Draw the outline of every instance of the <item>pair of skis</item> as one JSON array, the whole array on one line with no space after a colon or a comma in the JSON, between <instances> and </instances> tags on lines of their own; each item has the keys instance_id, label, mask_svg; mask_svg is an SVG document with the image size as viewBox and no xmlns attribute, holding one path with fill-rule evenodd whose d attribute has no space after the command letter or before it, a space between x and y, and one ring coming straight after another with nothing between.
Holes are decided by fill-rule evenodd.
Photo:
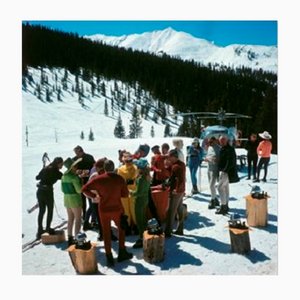
<instances>
[{"instance_id":1,"label":"pair of skis","mask_svg":"<svg viewBox=\"0 0 300 300\"><path fill-rule=\"evenodd\" d=\"M28 250L41 243L41 238L35 238L35 239L28 242L22 245L22 252L26 252ZM68 223L67 222L65 219L63 222L52 228L56 230L57 229L63 229L67 228L64 226Z\"/></svg>"}]
</instances>

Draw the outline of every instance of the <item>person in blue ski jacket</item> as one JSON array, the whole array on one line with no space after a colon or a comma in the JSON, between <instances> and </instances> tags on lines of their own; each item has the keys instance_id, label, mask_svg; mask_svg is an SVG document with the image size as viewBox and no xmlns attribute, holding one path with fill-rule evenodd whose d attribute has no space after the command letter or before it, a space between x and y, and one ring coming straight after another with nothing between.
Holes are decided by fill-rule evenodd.
<instances>
[{"instance_id":1,"label":"person in blue ski jacket","mask_svg":"<svg viewBox=\"0 0 300 300\"><path fill-rule=\"evenodd\" d=\"M201 167L201 164L203 160L203 149L200 145L200 142L198 138L194 138L191 145L187 147L187 164L189 168L192 184L192 194L196 194L199 193L197 185L197 172L199 167Z\"/></svg>"}]
</instances>

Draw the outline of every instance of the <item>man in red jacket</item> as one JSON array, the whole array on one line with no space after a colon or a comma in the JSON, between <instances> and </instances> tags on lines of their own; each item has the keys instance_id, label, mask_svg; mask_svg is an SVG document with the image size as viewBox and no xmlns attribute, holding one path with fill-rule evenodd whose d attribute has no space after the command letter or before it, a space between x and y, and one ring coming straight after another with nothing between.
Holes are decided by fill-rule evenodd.
<instances>
[{"instance_id":1,"label":"man in red jacket","mask_svg":"<svg viewBox=\"0 0 300 300\"><path fill-rule=\"evenodd\" d=\"M125 247L125 232L121 225L121 218L124 213L124 210L121 201L121 197L128 197L128 190L124 179L119 175L114 172L115 167L113 162L111 160L107 160L104 164L105 173L97 176L83 186L82 191L85 195L99 202L98 208L102 226L104 243L107 261L107 266L111 267L114 266L114 261L111 250L111 221L114 221L118 229L119 237L119 245L118 262L133 258L132 253L128 253Z\"/></svg>"}]
</instances>

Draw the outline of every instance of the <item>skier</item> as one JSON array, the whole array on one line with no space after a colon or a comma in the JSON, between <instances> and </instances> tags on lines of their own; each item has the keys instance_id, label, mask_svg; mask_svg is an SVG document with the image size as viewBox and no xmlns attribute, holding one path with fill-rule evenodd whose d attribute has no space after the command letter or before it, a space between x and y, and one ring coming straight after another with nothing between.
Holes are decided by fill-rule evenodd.
<instances>
[{"instance_id":1,"label":"skier","mask_svg":"<svg viewBox=\"0 0 300 300\"><path fill-rule=\"evenodd\" d=\"M146 228L147 219L146 216L146 210L148 205L149 195L150 184L151 180L150 173L150 169L147 160L141 159L135 162L139 172L136 182L136 190L132 192L135 199L135 212L137 225L139 234L139 238L132 247L134 248L139 248L143 247L143 234Z\"/></svg>"},{"instance_id":2,"label":"skier","mask_svg":"<svg viewBox=\"0 0 300 300\"><path fill-rule=\"evenodd\" d=\"M219 171L219 177L218 190L221 204L220 208L216 210L215 214L227 214L229 210L229 205L228 207L229 199L229 182L236 182L237 171L236 164L236 155L235 151L233 147L229 145L227 136L220 136L219 141L220 146L221 146L218 165Z\"/></svg>"},{"instance_id":3,"label":"skier","mask_svg":"<svg viewBox=\"0 0 300 300\"><path fill-rule=\"evenodd\" d=\"M170 187L169 198L169 207L167 213L165 228L165 234L166 238L171 237L175 218L176 214L178 214L178 227L174 233L179 235L183 235L184 220L183 209L184 211L183 204L183 198L185 191L185 176L186 166L183 162L178 159L178 154L177 150L173 149L169 151L168 158L170 162L171 166L171 175L168 182L164 185Z\"/></svg>"},{"instance_id":4,"label":"skier","mask_svg":"<svg viewBox=\"0 0 300 300\"><path fill-rule=\"evenodd\" d=\"M127 152L126 151L123 155L123 161L124 165L123 165L117 169L117 174L119 174L125 181L126 182L129 193L129 195L125 197L122 197L121 201L124 208L125 213L128 217L128 221L129 227L126 233L126 235L128 235L132 234L132 229L136 234L137 232L135 212L135 200L131 192L135 190L136 188L136 180L138 173L137 167L134 165L133 161L133 157L131 153Z\"/></svg>"},{"instance_id":5,"label":"skier","mask_svg":"<svg viewBox=\"0 0 300 300\"><path fill-rule=\"evenodd\" d=\"M80 232L81 225L82 203L81 192L82 184L80 179L77 175L78 164L82 159L81 157L74 162L71 158L67 158L64 165L67 169L62 177L61 182L61 187L64 194L64 206L66 207L68 218L67 232L68 236L68 244L69 246L75 243L74 237ZM74 227L74 234L73 233L73 227ZM75 228L74 225L74 221L75 223Z\"/></svg>"},{"instance_id":6,"label":"skier","mask_svg":"<svg viewBox=\"0 0 300 300\"><path fill-rule=\"evenodd\" d=\"M49 165L44 167L39 173L36 177L36 180L40 180L36 187L38 187L37 192L37 196L39 208L38 219L38 230L36 236L37 239L39 239L42 233L47 232L50 234L54 234L55 232L51 227L52 218L53 218L54 199L53 188L53 184L58 180L60 180L63 174L59 171L63 165L63 159L60 157L56 157ZM44 232L43 225L43 218L47 208L47 214L46 229Z\"/></svg>"},{"instance_id":7,"label":"skier","mask_svg":"<svg viewBox=\"0 0 300 300\"><path fill-rule=\"evenodd\" d=\"M98 199L99 203L98 207L103 230L104 244L107 262L107 266L110 267L114 266L114 261L111 249L111 221L113 221L118 228L119 238L119 247L118 260L119 262L130 259L134 256L131 253L127 252L125 245L125 233L121 226L121 218L124 213L124 209L121 202L121 197L128 197L128 191L125 180L119 175L114 172L114 163L110 160L106 160L104 163L104 167L105 173L99 176L97 176L83 186L81 191L88 197L94 199Z\"/></svg>"},{"instance_id":8,"label":"skier","mask_svg":"<svg viewBox=\"0 0 300 300\"><path fill-rule=\"evenodd\" d=\"M212 209L219 205L219 201L217 197L216 190L216 186L215 188L216 183L219 179L219 171L218 167L219 157L220 147L217 142L217 140L215 137L211 137L208 142L207 154L206 155L204 160L208 163L208 176L209 186L211 194L211 199L208 208Z\"/></svg>"},{"instance_id":9,"label":"skier","mask_svg":"<svg viewBox=\"0 0 300 300\"><path fill-rule=\"evenodd\" d=\"M201 146L200 147L200 142L198 138L194 138L193 142L192 140L192 145L188 146L187 151L187 164L190 170L190 174L192 183L192 194L196 194L199 193L197 185L197 173L199 166L201 169L201 165L203 158L203 150ZM201 179L202 178L199 178L199 183Z\"/></svg>"},{"instance_id":10,"label":"skier","mask_svg":"<svg viewBox=\"0 0 300 300\"><path fill-rule=\"evenodd\" d=\"M262 167L264 167L264 176L262 180L264 182L266 182L268 167L270 160L272 148L272 144L270 140L272 138L268 131L264 131L263 133L259 133L259 135L262 139L257 148L257 153L260 158L258 163L257 170L257 178L252 182L260 182L260 172Z\"/></svg>"},{"instance_id":11,"label":"skier","mask_svg":"<svg viewBox=\"0 0 300 300\"><path fill-rule=\"evenodd\" d=\"M77 173L81 179L82 183L83 184L84 184L88 181L89 177L90 170L93 168L95 161L94 157L90 154L84 152L83 148L81 146L77 145L73 150L76 156L74 158L73 156L73 161L77 160L77 159L81 158L81 160L78 165L77 168ZM81 193L82 201L82 216L83 220L85 220L86 208L86 197L82 194Z\"/></svg>"},{"instance_id":12,"label":"skier","mask_svg":"<svg viewBox=\"0 0 300 300\"><path fill-rule=\"evenodd\" d=\"M248 175L247 179L250 180L251 178L251 170L252 168L253 180L256 180L257 168L257 164L258 158L257 149L258 145L257 134L253 133L249 136L247 143L246 142L245 148L247 151L247 157L248 171Z\"/></svg>"}]
</instances>

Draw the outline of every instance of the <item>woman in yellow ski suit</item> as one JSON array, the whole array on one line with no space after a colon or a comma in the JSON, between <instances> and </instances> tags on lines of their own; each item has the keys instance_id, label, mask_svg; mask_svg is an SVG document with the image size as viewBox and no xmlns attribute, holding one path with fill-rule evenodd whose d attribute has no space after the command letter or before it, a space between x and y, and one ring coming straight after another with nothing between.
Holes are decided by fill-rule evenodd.
<instances>
[{"instance_id":1,"label":"woman in yellow ski suit","mask_svg":"<svg viewBox=\"0 0 300 300\"><path fill-rule=\"evenodd\" d=\"M128 152L123 153L123 163L125 164L118 168L117 173L124 178L125 182L126 182L129 193L129 196L125 198L121 198L121 201L124 208L125 213L128 217L128 224L130 228L134 227L136 226L135 205L135 198L131 195L134 190L135 192L136 188L136 179L138 175L138 171L137 167L133 164L133 159L132 155ZM126 233L129 234L131 233Z\"/></svg>"}]
</instances>

